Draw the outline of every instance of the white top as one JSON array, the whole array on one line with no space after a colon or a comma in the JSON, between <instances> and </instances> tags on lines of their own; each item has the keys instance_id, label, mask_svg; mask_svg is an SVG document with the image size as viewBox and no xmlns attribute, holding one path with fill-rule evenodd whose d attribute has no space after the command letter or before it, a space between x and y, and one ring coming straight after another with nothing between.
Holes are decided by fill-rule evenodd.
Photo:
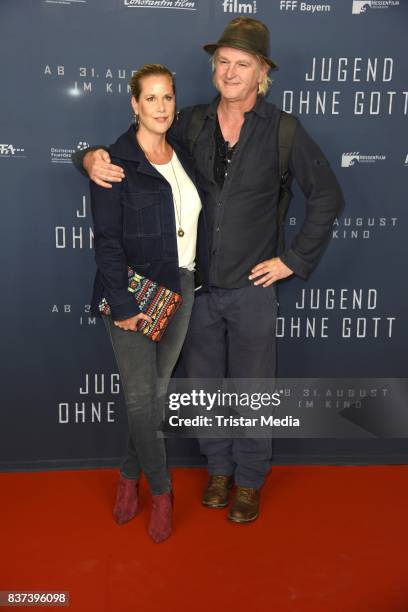
<instances>
[{"instance_id":1,"label":"white top","mask_svg":"<svg viewBox=\"0 0 408 612\"><path fill-rule=\"evenodd\" d=\"M196 245L198 217L201 210L201 202L196 187L185 171L178 158L174 150L171 161L165 164L152 164L163 176L170 184L172 189L178 252L179 266L191 270L195 270ZM179 229L184 230L184 234L181 238L178 234Z\"/></svg>"}]
</instances>

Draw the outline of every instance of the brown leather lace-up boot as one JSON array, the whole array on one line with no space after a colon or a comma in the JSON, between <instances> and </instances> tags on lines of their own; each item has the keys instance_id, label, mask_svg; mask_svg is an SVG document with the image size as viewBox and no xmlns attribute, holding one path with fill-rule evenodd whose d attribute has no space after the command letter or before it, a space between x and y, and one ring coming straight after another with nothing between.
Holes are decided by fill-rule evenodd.
<instances>
[{"instance_id":1,"label":"brown leather lace-up boot","mask_svg":"<svg viewBox=\"0 0 408 612\"><path fill-rule=\"evenodd\" d=\"M228 500L229 492L233 484L233 477L231 476L215 475L210 477L208 484L204 492L202 500L202 504L211 508L225 508L228 504Z\"/></svg>"},{"instance_id":2,"label":"brown leather lace-up boot","mask_svg":"<svg viewBox=\"0 0 408 612\"><path fill-rule=\"evenodd\" d=\"M259 489L242 487L238 486L237 488L235 497L231 508L227 518L231 521L238 523L248 523L257 519L259 515L259 506L260 496Z\"/></svg>"}]
</instances>

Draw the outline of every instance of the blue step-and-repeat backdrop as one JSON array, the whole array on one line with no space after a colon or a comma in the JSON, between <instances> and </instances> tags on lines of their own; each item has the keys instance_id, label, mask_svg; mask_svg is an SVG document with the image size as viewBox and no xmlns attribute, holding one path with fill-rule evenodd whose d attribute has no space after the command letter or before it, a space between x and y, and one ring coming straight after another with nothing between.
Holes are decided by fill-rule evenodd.
<instances>
[{"instance_id":1,"label":"blue step-and-repeat backdrop","mask_svg":"<svg viewBox=\"0 0 408 612\"><path fill-rule=\"evenodd\" d=\"M113 142L131 121L128 82L133 70L146 62L162 62L176 73L179 107L212 100L214 93L208 56L201 45L216 41L229 20L241 14L264 20L271 32L271 55L281 67L274 74L269 100L299 117L329 158L345 193L346 209L333 225L331 242L320 265L308 282L294 278L280 286L280 313L277 327L280 375L287 377L405 378L407 369L407 195L408 155L407 120L408 109L407 0L331 0L323 1L269 0L2 0L0 10L1 89L0 104L0 157L3 265L1 278L2 308L3 378L0 441L0 469L20 469L116 465L125 443L127 425L119 378L103 324L88 313L94 269L92 224L87 181L71 166L71 153L90 144ZM405 438L276 440L275 462L365 463L406 461L408 450ZM170 462L187 465L202 463L195 440L169 440ZM297 191L287 219L287 241L300 225L304 208L303 196Z\"/></svg>"}]
</instances>

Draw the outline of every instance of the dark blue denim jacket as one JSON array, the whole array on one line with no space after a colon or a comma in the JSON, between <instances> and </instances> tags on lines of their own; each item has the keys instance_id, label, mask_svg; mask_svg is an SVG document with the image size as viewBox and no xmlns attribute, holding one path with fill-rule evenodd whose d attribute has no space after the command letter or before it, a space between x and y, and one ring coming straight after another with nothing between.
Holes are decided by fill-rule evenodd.
<instances>
[{"instance_id":1,"label":"dark blue denim jacket","mask_svg":"<svg viewBox=\"0 0 408 612\"><path fill-rule=\"evenodd\" d=\"M101 188L90 180L91 205L94 222L95 258L98 269L95 280L92 301L92 312L98 315L98 306L103 296L108 300L114 320L126 319L140 312L132 294L127 291L127 266L175 291L180 292L180 285L174 205L170 184L163 177L148 161L136 141L134 129L132 125L109 149L112 162L124 168L125 178L121 183L113 183L111 189ZM197 257L202 285L207 288L208 260L205 217L202 210L199 220L197 247ZM171 142L183 167L193 182L197 184L193 163L186 152L175 143Z\"/></svg>"}]
</instances>

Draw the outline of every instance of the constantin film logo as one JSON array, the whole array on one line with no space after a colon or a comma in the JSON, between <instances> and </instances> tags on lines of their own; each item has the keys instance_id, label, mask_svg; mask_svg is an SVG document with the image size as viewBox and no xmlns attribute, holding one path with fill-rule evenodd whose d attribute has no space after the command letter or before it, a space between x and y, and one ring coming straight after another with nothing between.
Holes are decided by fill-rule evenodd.
<instances>
[{"instance_id":1,"label":"constantin film logo","mask_svg":"<svg viewBox=\"0 0 408 612\"><path fill-rule=\"evenodd\" d=\"M198 10L198 0L123 0L123 6L129 8L150 8L184 10L194 11Z\"/></svg>"},{"instance_id":2,"label":"constantin film logo","mask_svg":"<svg viewBox=\"0 0 408 612\"><path fill-rule=\"evenodd\" d=\"M399 0L353 0L352 5L352 14L356 15L365 14L368 8L373 9L387 9L391 7L399 6Z\"/></svg>"},{"instance_id":3,"label":"constantin film logo","mask_svg":"<svg viewBox=\"0 0 408 612\"><path fill-rule=\"evenodd\" d=\"M62 164L60 163L71 164L71 155L77 151L83 150L89 147L88 143L84 141L79 141L76 148L59 148L51 147L50 152L50 159L51 163L55 163Z\"/></svg>"},{"instance_id":4,"label":"constantin film logo","mask_svg":"<svg viewBox=\"0 0 408 612\"><path fill-rule=\"evenodd\" d=\"M0 144L0 158L24 158L28 157L24 154L25 150L24 148L18 147L12 144Z\"/></svg>"},{"instance_id":5,"label":"constantin film logo","mask_svg":"<svg viewBox=\"0 0 408 612\"><path fill-rule=\"evenodd\" d=\"M331 4L328 3L322 4L314 2L313 3L307 2L300 2L297 0L280 0L279 5L280 11L291 12L299 11L314 14L314 13L331 12L332 9Z\"/></svg>"},{"instance_id":6,"label":"constantin film logo","mask_svg":"<svg viewBox=\"0 0 408 612\"><path fill-rule=\"evenodd\" d=\"M348 152L342 154L341 167L345 168L354 166L358 163L373 163L379 161L384 161L387 157L384 155L363 155L358 152Z\"/></svg>"}]
</instances>

